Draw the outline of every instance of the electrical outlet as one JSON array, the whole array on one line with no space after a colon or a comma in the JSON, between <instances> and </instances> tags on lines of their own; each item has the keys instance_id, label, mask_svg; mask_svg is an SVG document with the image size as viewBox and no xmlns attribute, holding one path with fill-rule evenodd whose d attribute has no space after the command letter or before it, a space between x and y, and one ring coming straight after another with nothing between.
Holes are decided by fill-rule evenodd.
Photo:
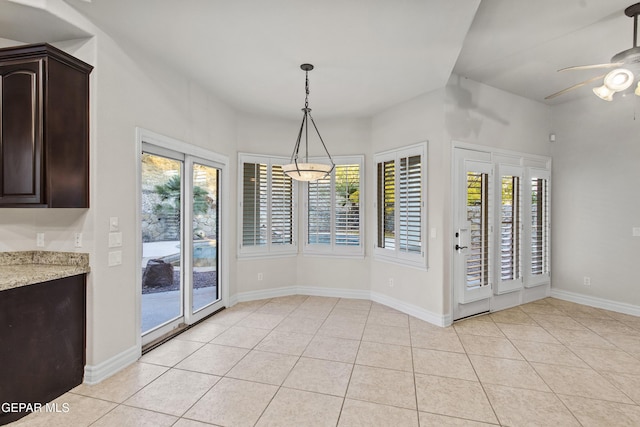
<instances>
[{"instance_id":1,"label":"electrical outlet","mask_svg":"<svg viewBox=\"0 0 640 427\"><path fill-rule=\"evenodd\" d=\"M37 247L44 247L45 245L45 234L41 232L40 232L36 234L36 243Z\"/></svg>"},{"instance_id":2,"label":"electrical outlet","mask_svg":"<svg viewBox=\"0 0 640 427\"><path fill-rule=\"evenodd\" d=\"M258 281L262 281L263 279L263 273L258 273L257 278Z\"/></svg>"},{"instance_id":3,"label":"electrical outlet","mask_svg":"<svg viewBox=\"0 0 640 427\"><path fill-rule=\"evenodd\" d=\"M76 232L74 236L74 246L77 248L81 248L82 246L82 233Z\"/></svg>"},{"instance_id":4,"label":"electrical outlet","mask_svg":"<svg viewBox=\"0 0 640 427\"><path fill-rule=\"evenodd\" d=\"M591 278L586 276L583 278L583 282L584 286L591 286Z\"/></svg>"},{"instance_id":5,"label":"electrical outlet","mask_svg":"<svg viewBox=\"0 0 640 427\"><path fill-rule=\"evenodd\" d=\"M393 278L389 278L388 283L389 287L393 288L394 286L394 280Z\"/></svg>"}]
</instances>

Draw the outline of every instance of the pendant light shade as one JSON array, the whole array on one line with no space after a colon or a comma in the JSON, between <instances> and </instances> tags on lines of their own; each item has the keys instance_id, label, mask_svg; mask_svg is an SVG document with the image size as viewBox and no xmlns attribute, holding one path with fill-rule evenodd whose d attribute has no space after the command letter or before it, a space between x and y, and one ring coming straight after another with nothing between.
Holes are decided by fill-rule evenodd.
<instances>
[{"instance_id":1,"label":"pendant light shade","mask_svg":"<svg viewBox=\"0 0 640 427\"><path fill-rule=\"evenodd\" d=\"M308 105L309 87L308 72L315 68L310 64L303 64L299 67L305 72L305 90L306 94L302 122L290 161L290 163L282 166L283 172L295 180L302 181L313 181L324 178L332 172L335 166L311 114L311 110ZM309 163L309 120L313 128L311 131L316 133L319 140L326 154L328 161L327 163ZM299 152L304 134L304 155L301 157Z\"/></svg>"},{"instance_id":2,"label":"pendant light shade","mask_svg":"<svg viewBox=\"0 0 640 427\"><path fill-rule=\"evenodd\" d=\"M333 166L324 164L314 163L293 163L282 166L283 172L295 180L304 181L315 181L324 177L331 173Z\"/></svg>"}]
</instances>

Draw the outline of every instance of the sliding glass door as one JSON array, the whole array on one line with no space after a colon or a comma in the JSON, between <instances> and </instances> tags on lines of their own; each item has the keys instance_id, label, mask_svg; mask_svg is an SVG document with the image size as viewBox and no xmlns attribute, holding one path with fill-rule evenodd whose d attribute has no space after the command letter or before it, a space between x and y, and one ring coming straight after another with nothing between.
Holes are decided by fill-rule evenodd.
<instances>
[{"instance_id":1,"label":"sliding glass door","mask_svg":"<svg viewBox=\"0 0 640 427\"><path fill-rule=\"evenodd\" d=\"M192 187L193 199L192 212L193 234L191 242L191 263L192 300L190 306L193 314L220 299L220 294L218 272L219 268L218 257L219 213L219 180L220 170L214 167L194 162L192 166Z\"/></svg>"},{"instance_id":2,"label":"sliding glass door","mask_svg":"<svg viewBox=\"0 0 640 427\"><path fill-rule=\"evenodd\" d=\"M141 218L142 264L141 332L143 345L204 317L222 307L221 291L219 246L220 236L220 194L221 166L213 161L196 157L143 142L141 158Z\"/></svg>"}]
</instances>

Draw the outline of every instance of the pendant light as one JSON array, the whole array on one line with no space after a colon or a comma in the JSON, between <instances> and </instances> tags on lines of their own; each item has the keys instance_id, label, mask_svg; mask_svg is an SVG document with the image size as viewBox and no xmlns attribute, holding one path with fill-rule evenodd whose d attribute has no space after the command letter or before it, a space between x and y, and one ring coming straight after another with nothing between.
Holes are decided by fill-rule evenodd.
<instances>
[{"instance_id":1,"label":"pendant light","mask_svg":"<svg viewBox=\"0 0 640 427\"><path fill-rule=\"evenodd\" d=\"M284 172L294 180L303 181L315 181L323 178L327 176L331 173L335 166L333 161L319 132L311 113L308 102L309 92L309 85L308 72L315 68L310 64L303 64L299 67L305 72L305 90L306 94L305 99L302 122L290 161L290 163L282 166ZM309 163L309 122L310 120L328 158L328 164L320 163ZM301 158L299 151L304 133L304 154Z\"/></svg>"}]
</instances>

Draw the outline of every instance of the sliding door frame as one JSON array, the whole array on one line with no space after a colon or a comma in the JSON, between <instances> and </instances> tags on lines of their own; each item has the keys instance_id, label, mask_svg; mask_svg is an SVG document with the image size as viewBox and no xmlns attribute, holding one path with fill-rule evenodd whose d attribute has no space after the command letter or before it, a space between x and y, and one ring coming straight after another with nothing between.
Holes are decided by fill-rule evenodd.
<instances>
[{"instance_id":1,"label":"sliding door frame","mask_svg":"<svg viewBox=\"0 0 640 427\"><path fill-rule=\"evenodd\" d=\"M221 208L219 209L217 253L218 261L218 290L222 307L229 307L229 271L230 261L229 257L230 249L229 241L230 237L229 208L229 179L230 175L229 160L227 156L141 128L136 127L136 217L136 265L140 266L142 262L141 198L142 180L142 170L141 165L143 146L148 144L157 148L157 154L161 154L163 150L185 154L183 169L189 164L200 163L220 169L218 186L219 190L218 198ZM142 317L142 268L136 268L136 347L142 350L143 342L141 331ZM190 309L184 310L183 315L185 322L189 324L200 320L203 316L202 310L192 314L192 296L190 291L185 293L186 304L183 299L183 307ZM192 217L192 201L187 199L183 205L183 224L190 224ZM185 244L185 265L191 262L191 245ZM191 188L191 176L187 177L184 172L185 178L183 182L183 190ZM157 338L152 331L149 335L151 339ZM173 328L179 325L171 323Z\"/></svg>"}]
</instances>

